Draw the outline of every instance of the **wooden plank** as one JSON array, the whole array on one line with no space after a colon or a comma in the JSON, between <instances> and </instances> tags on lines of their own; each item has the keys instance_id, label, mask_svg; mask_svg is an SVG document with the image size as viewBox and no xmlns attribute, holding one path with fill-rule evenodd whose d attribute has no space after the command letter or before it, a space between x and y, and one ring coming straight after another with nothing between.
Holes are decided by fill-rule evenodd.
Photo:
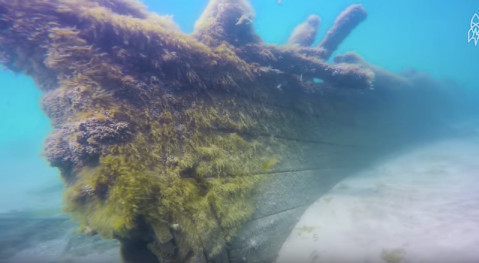
<instances>
[{"instance_id":1,"label":"wooden plank","mask_svg":"<svg viewBox=\"0 0 479 263\"><path fill-rule=\"evenodd\" d=\"M284 211L273 215L248 222L244 225L241 231L230 243L228 251L229 258L231 263L238 263L243 262L247 263L262 262L274 262L276 256L287 237L294 227L302 213L306 210L308 206L302 206L294 209Z\"/></svg>"},{"instance_id":2,"label":"wooden plank","mask_svg":"<svg viewBox=\"0 0 479 263\"><path fill-rule=\"evenodd\" d=\"M269 175L267 181L256 190L254 199L256 204L256 210L250 220L256 220L260 218L265 217L302 206L310 204L330 189L342 179L354 173L358 169L354 168L323 169L279 173Z\"/></svg>"}]
</instances>

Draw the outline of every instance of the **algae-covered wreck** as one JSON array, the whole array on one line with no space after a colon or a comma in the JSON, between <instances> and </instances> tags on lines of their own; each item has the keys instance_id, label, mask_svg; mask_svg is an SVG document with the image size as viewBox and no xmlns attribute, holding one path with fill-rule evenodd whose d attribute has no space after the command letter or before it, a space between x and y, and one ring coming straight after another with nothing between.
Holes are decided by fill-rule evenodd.
<instances>
[{"instance_id":1,"label":"algae-covered wreck","mask_svg":"<svg viewBox=\"0 0 479 263\"><path fill-rule=\"evenodd\" d=\"M306 206L345 175L380 154L430 131L423 127L439 127L446 114L451 114L458 92L420 73L410 71L395 75L369 64L353 52L338 56L333 65L325 62L353 29L366 18L366 11L359 5L351 6L342 13L319 46L312 47L320 21L314 14L294 30L288 44L283 46L265 44L255 32L252 23L254 12L246 0L211 0L198 22L192 35L183 34L170 19L146 12L143 6L131 0L0 0L0 62L11 70L31 76L43 93L42 106L55 129L45 141L44 155L51 165L58 168L65 183L64 207L82 224L84 231L120 240L122 257L125 262L271 262L296 220Z\"/></svg>"}]
</instances>

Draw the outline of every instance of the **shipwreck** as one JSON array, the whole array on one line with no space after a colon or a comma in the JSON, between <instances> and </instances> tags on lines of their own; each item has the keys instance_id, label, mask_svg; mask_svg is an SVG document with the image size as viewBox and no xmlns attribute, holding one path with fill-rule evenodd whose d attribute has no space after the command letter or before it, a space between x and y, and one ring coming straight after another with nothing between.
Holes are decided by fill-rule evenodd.
<instances>
[{"instance_id":1,"label":"shipwreck","mask_svg":"<svg viewBox=\"0 0 479 263\"><path fill-rule=\"evenodd\" d=\"M368 15L361 5L353 5L341 13L320 44L313 47L321 20L314 14L293 30L287 45L265 44L253 27L254 11L246 0L211 0L198 21L192 34L183 34L171 19L147 12L145 7L132 0L0 0L0 62L10 70L30 76L44 95L40 105L55 129L45 141L43 155L53 167L57 167L65 184L64 209L79 222L84 233L120 240L122 260L127 263L188 262L272 262L298 218L309 205L343 178L384 154L422 139L438 136L448 130L446 122L467 111L473 104L464 103L467 91L450 81L436 80L425 74L411 69L395 74L369 63L353 52L331 57L340 44Z\"/></svg>"}]
</instances>

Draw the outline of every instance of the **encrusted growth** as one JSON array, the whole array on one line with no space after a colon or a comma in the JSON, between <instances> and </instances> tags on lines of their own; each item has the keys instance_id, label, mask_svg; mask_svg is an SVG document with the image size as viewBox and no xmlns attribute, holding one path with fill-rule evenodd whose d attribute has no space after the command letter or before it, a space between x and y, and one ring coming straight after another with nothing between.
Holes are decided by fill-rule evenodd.
<instances>
[{"instance_id":1,"label":"encrusted growth","mask_svg":"<svg viewBox=\"0 0 479 263\"><path fill-rule=\"evenodd\" d=\"M360 5L352 5L341 13L336 20L333 25L319 45L320 48L327 50L323 57L327 61L333 53L339 46L356 27L367 18L367 13L365 9Z\"/></svg>"},{"instance_id":2,"label":"encrusted growth","mask_svg":"<svg viewBox=\"0 0 479 263\"><path fill-rule=\"evenodd\" d=\"M239 46L251 43L261 43L262 41L260 37L254 32L253 22L255 18L255 13L249 2L246 0L211 0L196 24L193 36L202 42L210 46L217 46L225 42L235 46Z\"/></svg>"},{"instance_id":3,"label":"encrusted growth","mask_svg":"<svg viewBox=\"0 0 479 263\"><path fill-rule=\"evenodd\" d=\"M126 262L198 262L216 256L255 210L249 193L282 161L285 144L276 138L286 134L291 137L299 137L299 126L288 125L300 121L301 116L319 112L323 109L307 102L319 97L321 88L368 89L374 77L370 68L348 63L330 65L322 61L345 37L335 38L334 44L323 44L323 48L265 45L253 29L254 12L246 0L212 0L198 22L193 37L182 33L170 18L147 13L142 5L130 0L0 0L0 61L11 70L32 76L44 94L42 105L55 129L46 140L44 154L51 165L59 168L66 185L65 197L66 211L70 212L91 232L97 232L104 237L119 239L122 244L122 256ZM308 20L307 35L298 34L293 42L306 47L313 42L319 23L319 17L311 16ZM277 111L278 107L290 107L292 114ZM311 82L313 78L323 79L323 83Z\"/></svg>"},{"instance_id":4,"label":"encrusted growth","mask_svg":"<svg viewBox=\"0 0 479 263\"><path fill-rule=\"evenodd\" d=\"M320 25L321 19L316 15L310 15L305 22L302 23L295 28L292 33L288 40L288 44L296 44L301 46L305 46L307 47L312 45L315 41L318 30Z\"/></svg>"}]
</instances>

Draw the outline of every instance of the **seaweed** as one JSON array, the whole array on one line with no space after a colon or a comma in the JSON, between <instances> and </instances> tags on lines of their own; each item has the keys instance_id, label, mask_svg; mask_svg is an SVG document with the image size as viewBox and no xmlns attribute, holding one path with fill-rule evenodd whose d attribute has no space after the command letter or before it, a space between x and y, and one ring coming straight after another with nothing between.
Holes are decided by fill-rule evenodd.
<instances>
[{"instance_id":1,"label":"seaweed","mask_svg":"<svg viewBox=\"0 0 479 263\"><path fill-rule=\"evenodd\" d=\"M318 32L321 20L318 15L310 15L307 20L296 27L291 34L288 40L288 44L296 44L300 46L306 46L306 47L310 46L315 42L316 36Z\"/></svg>"},{"instance_id":2,"label":"seaweed","mask_svg":"<svg viewBox=\"0 0 479 263\"><path fill-rule=\"evenodd\" d=\"M266 45L253 29L254 11L246 0L211 0L197 23L193 35L183 34L170 18L148 13L145 7L133 0L0 0L0 62L11 70L31 76L43 92L42 107L55 128L45 141L44 155L51 165L59 169L66 186L64 196L65 210L81 223L84 231L120 241L123 261L130 262L197 262L209 260L218 255L255 211L253 190L268 180L285 159L285 142L275 137L286 134L293 138L302 136L301 129L302 117L321 113L325 108L314 103L330 86L337 90L366 90L371 88L374 80L373 68L357 63L329 64L325 61L365 15L361 6L352 6L338 20L319 47L310 47L319 25L319 17L313 16L293 34L290 46ZM292 113L276 110L289 107ZM323 83L312 83L313 78L321 79Z\"/></svg>"}]
</instances>

